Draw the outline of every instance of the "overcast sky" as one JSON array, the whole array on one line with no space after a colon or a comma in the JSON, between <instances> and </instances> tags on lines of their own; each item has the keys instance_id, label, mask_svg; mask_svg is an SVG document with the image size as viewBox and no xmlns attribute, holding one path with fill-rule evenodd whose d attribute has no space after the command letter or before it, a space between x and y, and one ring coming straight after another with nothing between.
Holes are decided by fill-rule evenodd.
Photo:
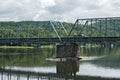
<instances>
[{"instance_id":1,"label":"overcast sky","mask_svg":"<svg viewBox=\"0 0 120 80\"><path fill-rule=\"evenodd\" d=\"M40 21L51 20L64 21L71 22L75 22L76 19L81 18L101 17L115 17L120 16L120 0L0 0L0 21L14 21L29 20Z\"/></svg>"}]
</instances>

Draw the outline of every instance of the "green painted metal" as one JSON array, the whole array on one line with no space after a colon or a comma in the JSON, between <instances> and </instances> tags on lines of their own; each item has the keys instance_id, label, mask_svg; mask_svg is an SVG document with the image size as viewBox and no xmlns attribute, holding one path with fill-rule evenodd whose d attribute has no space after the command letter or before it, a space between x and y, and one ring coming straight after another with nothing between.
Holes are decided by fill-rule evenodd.
<instances>
[{"instance_id":1,"label":"green painted metal","mask_svg":"<svg viewBox=\"0 0 120 80\"><path fill-rule=\"evenodd\" d=\"M36 25L35 26L29 25L29 23L25 24L27 25L22 26L21 22L16 22L12 24L10 24L6 27L3 27L3 31L1 33L5 31L6 31L6 34L4 34L5 36L1 36L4 35L2 34L0 35L2 39L21 38L29 39L29 38L49 38L49 41L53 42L51 40L52 38L56 38L56 36L59 40L60 43L62 41L61 38L67 38L77 36L81 34L87 35L85 36L79 36L80 39L80 37L84 37L88 36L89 38L94 37L120 37L120 17L110 17L112 18L108 17L110 18L95 18L81 19L77 19L75 23L71 28L71 31L70 29L68 34L68 30L66 26L64 26L62 22L56 21L44 21L44 22L42 21L44 24L40 25L41 21L35 23L32 23ZM38 43L40 40L38 39ZM66 41L67 43L67 39L65 39ZM24 35L24 36L22 35L23 33Z\"/></svg>"},{"instance_id":2,"label":"green painted metal","mask_svg":"<svg viewBox=\"0 0 120 80\"><path fill-rule=\"evenodd\" d=\"M75 35L76 33L76 37L77 35L82 34L86 35L90 37L97 37L95 36L103 37L118 36L120 36L120 17L108 17L106 18L91 18L81 19L77 19L75 23L68 34L68 38L70 36L75 36L74 33ZM78 34L77 30L76 32L75 29L79 29L80 32ZM94 31L97 30L99 31Z\"/></svg>"},{"instance_id":3,"label":"green painted metal","mask_svg":"<svg viewBox=\"0 0 120 80\"><path fill-rule=\"evenodd\" d=\"M80 32L77 34L82 34L82 32L87 25L88 23L88 22L87 20L83 26L81 24L82 28L81 27Z\"/></svg>"},{"instance_id":4,"label":"green painted metal","mask_svg":"<svg viewBox=\"0 0 120 80\"><path fill-rule=\"evenodd\" d=\"M99 36L103 35L101 33L102 26L101 23L101 20L99 20L99 25L100 29L99 34L100 32Z\"/></svg>"},{"instance_id":5,"label":"green painted metal","mask_svg":"<svg viewBox=\"0 0 120 80\"><path fill-rule=\"evenodd\" d=\"M78 24L79 20L78 18L72 28L68 34L67 38L68 37L70 37L72 32L73 32L73 31L77 26L77 22Z\"/></svg>"},{"instance_id":6,"label":"green painted metal","mask_svg":"<svg viewBox=\"0 0 120 80\"><path fill-rule=\"evenodd\" d=\"M90 23L90 35L91 37L93 33L92 29L93 25L93 20L91 18Z\"/></svg>"},{"instance_id":7,"label":"green painted metal","mask_svg":"<svg viewBox=\"0 0 120 80\"><path fill-rule=\"evenodd\" d=\"M104 33L105 37L107 37L107 28L108 22L106 17L105 22L105 35Z\"/></svg>"},{"instance_id":8,"label":"green painted metal","mask_svg":"<svg viewBox=\"0 0 120 80\"><path fill-rule=\"evenodd\" d=\"M50 24L54 30L57 35L57 36L61 42L61 38L54 25L52 21L50 21Z\"/></svg>"},{"instance_id":9,"label":"green painted metal","mask_svg":"<svg viewBox=\"0 0 120 80\"><path fill-rule=\"evenodd\" d=\"M68 33L64 26L60 21L59 23L61 27L62 27L65 32L65 36L69 35L68 34Z\"/></svg>"}]
</instances>

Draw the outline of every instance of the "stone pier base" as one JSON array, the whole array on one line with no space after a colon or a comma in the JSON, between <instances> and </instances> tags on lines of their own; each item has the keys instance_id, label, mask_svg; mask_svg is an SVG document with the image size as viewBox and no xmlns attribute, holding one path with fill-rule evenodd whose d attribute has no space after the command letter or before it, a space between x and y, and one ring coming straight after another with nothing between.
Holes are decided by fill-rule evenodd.
<instances>
[{"instance_id":1,"label":"stone pier base","mask_svg":"<svg viewBox=\"0 0 120 80\"><path fill-rule=\"evenodd\" d=\"M79 55L79 46L76 44L67 44L63 45L57 45L57 47L56 58L61 58L68 57L72 57L72 58L80 56Z\"/></svg>"}]
</instances>

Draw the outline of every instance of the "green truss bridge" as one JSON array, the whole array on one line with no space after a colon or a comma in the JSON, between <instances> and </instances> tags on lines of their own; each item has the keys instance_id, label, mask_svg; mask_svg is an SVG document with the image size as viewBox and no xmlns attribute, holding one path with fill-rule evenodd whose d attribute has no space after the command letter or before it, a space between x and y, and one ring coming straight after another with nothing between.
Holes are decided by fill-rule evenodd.
<instances>
[{"instance_id":1,"label":"green truss bridge","mask_svg":"<svg viewBox=\"0 0 120 80\"><path fill-rule=\"evenodd\" d=\"M34 21L10 22L0 22L1 27L0 30L0 44L14 44L19 43L17 44L28 43L78 43L82 42L86 43L89 42L94 43L111 42L119 42L120 40L120 17L110 17L106 18L95 18L81 19L77 19L75 23L74 24L70 23L66 23L57 21Z\"/></svg>"}]
</instances>

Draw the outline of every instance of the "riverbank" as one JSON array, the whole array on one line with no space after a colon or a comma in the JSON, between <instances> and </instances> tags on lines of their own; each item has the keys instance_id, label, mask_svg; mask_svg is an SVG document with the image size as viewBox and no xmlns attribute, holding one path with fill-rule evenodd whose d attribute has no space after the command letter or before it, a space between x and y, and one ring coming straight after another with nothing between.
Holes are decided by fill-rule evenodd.
<instances>
[{"instance_id":1,"label":"riverbank","mask_svg":"<svg viewBox=\"0 0 120 80\"><path fill-rule=\"evenodd\" d=\"M35 47L27 46L0 46L0 48L33 48Z\"/></svg>"}]
</instances>

